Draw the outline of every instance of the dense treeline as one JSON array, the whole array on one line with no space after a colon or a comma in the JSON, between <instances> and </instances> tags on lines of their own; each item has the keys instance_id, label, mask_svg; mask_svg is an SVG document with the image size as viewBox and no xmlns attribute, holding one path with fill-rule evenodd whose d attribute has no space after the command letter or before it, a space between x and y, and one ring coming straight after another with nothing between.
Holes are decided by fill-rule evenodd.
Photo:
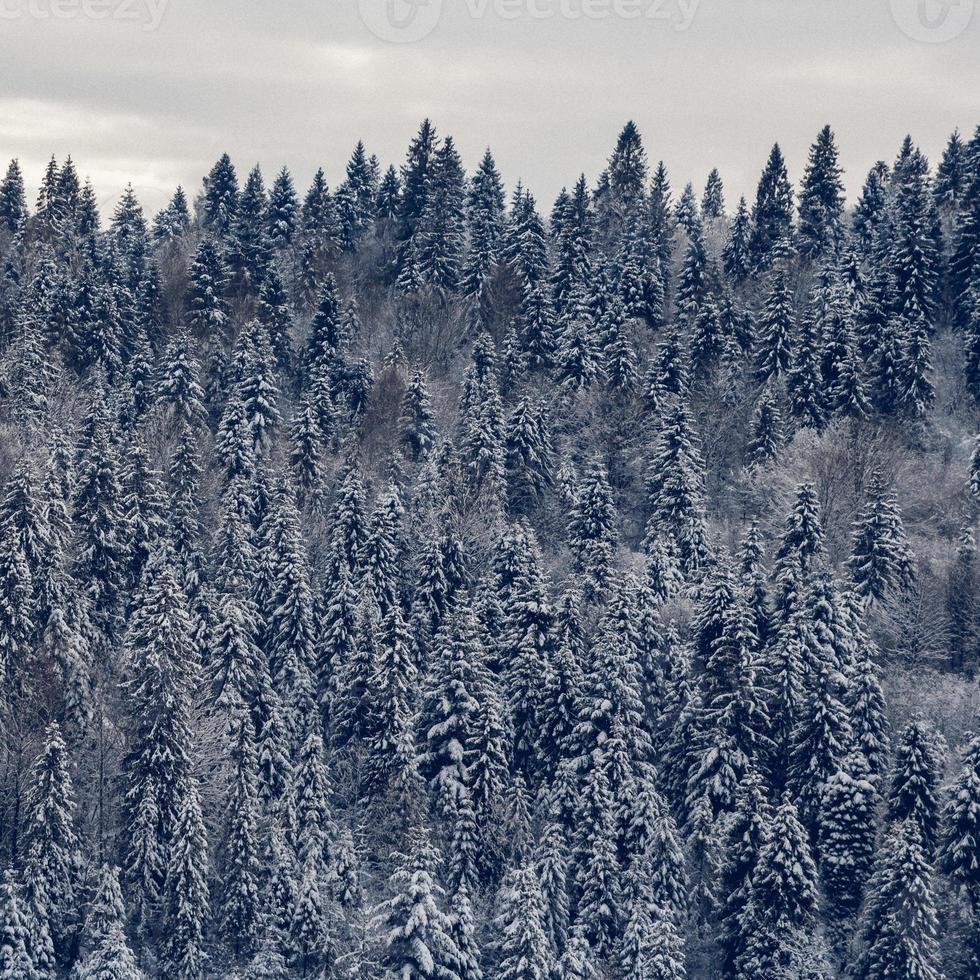
<instances>
[{"instance_id":1,"label":"dense treeline","mask_svg":"<svg viewBox=\"0 0 980 980\"><path fill-rule=\"evenodd\" d=\"M302 199L285 168L267 188L258 166L242 182L227 155L215 163L193 205L183 190L149 223L130 187L106 226L71 160L50 163L32 208L16 160L0 186L0 705L0 979L357 978L531 980L850 977L860 980L967 978L980 974L980 738L970 736L980 653L976 527L980 477L980 128L970 142L954 134L934 171L911 139L869 173L859 201L846 208L833 131L819 133L798 189L774 146L752 201L728 205L719 171L677 193L629 123L595 186L580 177L545 216L520 183L508 200L490 151L468 177L453 142L424 121L401 167L384 170L359 143L335 191L319 171Z\"/></svg>"}]
</instances>

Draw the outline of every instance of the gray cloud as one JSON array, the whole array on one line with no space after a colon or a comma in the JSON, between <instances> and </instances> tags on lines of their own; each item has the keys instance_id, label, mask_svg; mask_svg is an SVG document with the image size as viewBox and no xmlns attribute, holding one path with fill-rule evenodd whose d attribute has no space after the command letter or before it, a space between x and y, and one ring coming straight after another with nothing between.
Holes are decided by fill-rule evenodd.
<instances>
[{"instance_id":1,"label":"gray cloud","mask_svg":"<svg viewBox=\"0 0 980 980\"><path fill-rule=\"evenodd\" d=\"M273 5L264 0L169 0L155 31L143 21L112 19L119 2L144 11L149 0L109 0L109 18L31 16L26 5L79 11L86 0L0 0L0 10L24 15L0 21L0 52L6 80L0 102L0 154L19 157L34 185L48 156L72 154L82 173L91 175L107 207L130 178L149 211L159 208L178 182L194 192L214 159L226 149L243 172L259 161L269 177L285 162L301 186L321 164L335 185L358 137L385 162L399 163L421 116L430 115L443 133L452 133L471 166L489 143L509 184L522 177L544 206L581 171L596 177L624 120L634 118L642 130L651 159L665 159L675 184L702 184L710 167L719 166L731 199L751 192L773 141L781 142L795 180L801 175L810 141L826 121L836 128L852 196L876 158L891 159L907 131L935 158L955 125L969 132L978 120L980 14L950 42L934 44L913 40L897 26L891 7L907 0L823 0L732 2L728 0L685 0L694 13L689 29L677 31L681 0L608 0L666 12L672 19L587 18L582 9L598 10L606 0L444 0L442 17L428 36L415 44L391 44L376 37L359 17L357 0L294 0ZM580 17L558 16L560 6Z\"/></svg>"}]
</instances>

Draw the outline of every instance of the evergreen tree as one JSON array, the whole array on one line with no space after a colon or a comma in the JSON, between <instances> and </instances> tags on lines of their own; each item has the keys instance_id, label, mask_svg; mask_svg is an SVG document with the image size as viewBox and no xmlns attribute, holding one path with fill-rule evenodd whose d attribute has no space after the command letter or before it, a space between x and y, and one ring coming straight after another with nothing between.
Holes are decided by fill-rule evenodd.
<instances>
[{"instance_id":1,"label":"evergreen tree","mask_svg":"<svg viewBox=\"0 0 980 980\"><path fill-rule=\"evenodd\" d=\"M377 908L376 918L382 933L385 947L384 964L390 975L409 980L454 980L458 975L452 967L459 960L459 952L452 940L450 920L439 907L442 891L435 879L433 871L440 858L423 831L417 830L412 835L410 853L398 857L398 866L390 880L391 897Z\"/></svg>"},{"instance_id":2,"label":"evergreen tree","mask_svg":"<svg viewBox=\"0 0 980 980\"><path fill-rule=\"evenodd\" d=\"M767 389L759 400L752 422L751 440L747 448L746 461L749 467L763 467L777 458L783 438L782 419L773 389Z\"/></svg>"},{"instance_id":3,"label":"evergreen tree","mask_svg":"<svg viewBox=\"0 0 980 980\"><path fill-rule=\"evenodd\" d=\"M867 489L868 502L854 525L853 552L850 561L855 593L869 602L882 601L890 594L911 588L914 581L914 557L907 539L894 493L885 489L880 476L875 474Z\"/></svg>"},{"instance_id":4,"label":"evergreen tree","mask_svg":"<svg viewBox=\"0 0 980 980\"><path fill-rule=\"evenodd\" d=\"M236 957L250 954L256 947L260 917L258 833L259 807L257 784L258 768L251 719L243 712L238 722L237 742L235 746L235 780L228 807L227 828L224 850L225 861L221 902L221 924L232 945Z\"/></svg>"},{"instance_id":5,"label":"evergreen tree","mask_svg":"<svg viewBox=\"0 0 980 980\"><path fill-rule=\"evenodd\" d=\"M771 291L768 296L759 326L760 331L757 358L757 377L760 382L765 383L786 373L790 366L792 356L791 341L792 319L792 301L783 273L780 269L774 276Z\"/></svg>"},{"instance_id":6,"label":"evergreen tree","mask_svg":"<svg viewBox=\"0 0 980 980\"><path fill-rule=\"evenodd\" d=\"M471 182L467 202L467 213L469 232L469 243L462 277L461 290L465 296L480 296L487 287L493 269L498 257L504 222L504 195L503 186L491 152L487 149L479 167Z\"/></svg>"},{"instance_id":7,"label":"evergreen tree","mask_svg":"<svg viewBox=\"0 0 980 980\"><path fill-rule=\"evenodd\" d=\"M794 947L814 926L818 904L817 871L811 856L805 832L799 822L792 802L786 798L776 811L770 830L769 838L762 848L751 881L748 899L743 909L742 922L745 944L735 963L736 976L762 979L792 968Z\"/></svg>"},{"instance_id":8,"label":"evergreen tree","mask_svg":"<svg viewBox=\"0 0 980 980\"><path fill-rule=\"evenodd\" d=\"M35 915L43 918L45 931L50 935L55 954L62 963L69 961L81 863L80 844L73 825L75 808L74 793L68 767L67 749L58 724L52 723L44 732L44 748L32 771L29 816L26 835L27 857L24 875L27 894Z\"/></svg>"},{"instance_id":9,"label":"evergreen tree","mask_svg":"<svg viewBox=\"0 0 980 980\"><path fill-rule=\"evenodd\" d=\"M734 282L739 283L745 281L751 271L752 261L750 252L751 232L751 219L744 195L740 200L730 228L729 236L723 251L723 262L725 271Z\"/></svg>"},{"instance_id":10,"label":"evergreen tree","mask_svg":"<svg viewBox=\"0 0 980 980\"><path fill-rule=\"evenodd\" d=\"M939 833L940 804L938 794L942 771L942 763L937 734L918 719L913 719L901 733L895 751L891 782L887 798L889 820L894 823L909 821L917 827L919 842L928 856L933 852Z\"/></svg>"},{"instance_id":11,"label":"evergreen tree","mask_svg":"<svg viewBox=\"0 0 980 980\"><path fill-rule=\"evenodd\" d=\"M533 868L526 865L509 873L500 890L500 911L496 923L500 932L499 947L499 963L495 975L504 980L546 980L552 975L553 967L552 955L542 924L542 901L540 885Z\"/></svg>"},{"instance_id":12,"label":"evergreen tree","mask_svg":"<svg viewBox=\"0 0 980 980\"><path fill-rule=\"evenodd\" d=\"M648 548L661 535L668 537L674 545L684 572L689 578L696 575L705 562L707 551L704 507L703 466L690 412L682 401L678 400L669 410L665 419L659 447L648 470L648 481L652 510L647 527L646 544Z\"/></svg>"},{"instance_id":13,"label":"evergreen tree","mask_svg":"<svg viewBox=\"0 0 980 980\"><path fill-rule=\"evenodd\" d=\"M712 220L724 217L725 213L725 206L723 182L716 167L709 173L701 205L702 216L707 220Z\"/></svg>"},{"instance_id":14,"label":"evergreen tree","mask_svg":"<svg viewBox=\"0 0 980 980\"><path fill-rule=\"evenodd\" d=\"M569 540L575 559L576 568L584 574L591 594L601 595L608 587L618 534L615 507L605 468L599 459L593 459L576 494L576 503L571 515L569 525Z\"/></svg>"},{"instance_id":15,"label":"evergreen tree","mask_svg":"<svg viewBox=\"0 0 980 980\"><path fill-rule=\"evenodd\" d=\"M802 253L817 257L838 244L842 229L844 205L844 191L841 179L842 171L838 162L838 150L830 126L824 126L810 150L809 161L804 175L799 204L799 230Z\"/></svg>"},{"instance_id":16,"label":"evergreen tree","mask_svg":"<svg viewBox=\"0 0 980 980\"><path fill-rule=\"evenodd\" d=\"M219 237L226 237L231 231L238 212L239 190L236 171L228 155L224 153L204 180L204 204L202 222L205 228L211 230Z\"/></svg>"},{"instance_id":17,"label":"evergreen tree","mask_svg":"<svg viewBox=\"0 0 980 980\"><path fill-rule=\"evenodd\" d=\"M875 849L876 821L879 798L873 777L863 753L858 750L846 756L837 772L826 781L821 802L819 839L817 845L821 875L828 901L827 911L832 916L847 920L856 914L861 904L863 893L871 871Z\"/></svg>"},{"instance_id":18,"label":"evergreen tree","mask_svg":"<svg viewBox=\"0 0 980 980\"><path fill-rule=\"evenodd\" d=\"M879 851L875 873L868 888L868 900L864 908L862 933L863 949L850 973L858 980L881 980L890 977L916 977L925 980L941 980L937 937L939 931L932 885L932 871L917 825L911 819L894 824L889 831Z\"/></svg>"},{"instance_id":19,"label":"evergreen tree","mask_svg":"<svg viewBox=\"0 0 980 980\"><path fill-rule=\"evenodd\" d=\"M965 895L974 911L980 909L980 738L973 736L963 753L962 766L949 793L943 816L943 831L939 859L940 868L952 881L956 889Z\"/></svg>"},{"instance_id":20,"label":"evergreen tree","mask_svg":"<svg viewBox=\"0 0 980 980\"><path fill-rule=\"evenodd\" d=\"M3 881L0 885L0 976L8 977L12 980L40 980L32 955L32 940L25 919L13 872L9 870L4 873Z\"/></svg>"},{"instance_id":21,"label":"evergreen tree","mask_svg":"<svg viewBox=\"0 0 980 980\"><path fill-rule=\"evenodd\" d=\"M790 236L793 218L793 193L780 147L777 143L773 148L759 183L752 215L753 228L750 243L750 248L754 264L758 266L766 263L773 249L783 240Z\"/></svg>"},{"instance_id":22,"label":"evergreen tree","mask_svg":"<svg viewBox=\"0 0 980 980\"><path fill-rule=\"evenodd\" d=\"M205 933L209 914L208 861L208 840L201 810L196 777L187 774L178 789L176 819L173 829L173 838L166 875L167 883L167 924L169 935L167 962L171 975L180 980L199 980L206 976L207 955Z\"/></svg>"},{"instance_id":23,"label":"evergreen tree","mask_svg":"<svg viewBox=\"0 0 980 980\"><path fill-rule=\"evenodd\" d=\"M87 950L77 968L78 980L143 980L144 976L129 945L125 931L125 909L116 868L104 864L99 871L97 890L89 911L85 929L85 943Z\"/></svg>"}]
</instances>

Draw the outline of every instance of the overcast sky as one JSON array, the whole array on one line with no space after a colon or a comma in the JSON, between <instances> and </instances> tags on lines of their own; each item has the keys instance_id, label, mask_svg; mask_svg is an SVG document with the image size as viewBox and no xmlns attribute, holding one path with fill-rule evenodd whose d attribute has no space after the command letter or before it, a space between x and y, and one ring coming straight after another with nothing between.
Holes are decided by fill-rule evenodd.
<instances>
[{"instance_id":1,"label":"overcast sky","mask_svg":"<svg viewBox=\"0 0 980 980\"><path fill-rule=\"evenodd\" d=\"M470 170L490 144L508 187L521 177L545 207L580 171L595 179L627 118L638 122L651 160L665 159L676 189L691 179L700 189L711 166L719 166L731 204L739 193L751 194L772 142L781 142L795 182L800 179L810 141L826 121L836 130L851 195L876 159L892 159L908 131L934 161L954 126L969 134L980 120L980 13L972 16L972 0L450 0L414 0L419 9L405 11L406 0L0 0L0 156L18 156L33 189L50 154L73 156L81 173L92 177L104 206L110 206L129 179L152 214L180 183L196 194L202 177L221 152L229 151L242 177L258 161L268 180L285 163L302 191L321 164L334 187L358 137L385 162L400 162L421 117L431 116L441 134L453 134ZM401 44L377 36L404 37L427 30L425 38ZM408 26L389 20L387 2Z\"/></svg>"}]
</instances>

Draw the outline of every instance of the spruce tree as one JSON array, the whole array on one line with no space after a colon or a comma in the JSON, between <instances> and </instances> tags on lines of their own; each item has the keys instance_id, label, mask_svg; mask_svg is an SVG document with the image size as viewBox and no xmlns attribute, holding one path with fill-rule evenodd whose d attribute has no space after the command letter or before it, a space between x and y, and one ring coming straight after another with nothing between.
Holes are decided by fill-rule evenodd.
<instances>
[{"instance_id":1,"label":"spruce tree","mask_svg":"<svg viewBox=\"0 0 980 980\"><path fill-rule=\"evenodd\" d=\"M844 191L841 179L842 171L838 162L838 152L831 126L824 126L810 150L809 161L804 175L799 202L799 231L802 253L816 257L835 247L841 236L844 208Z\"/></svg>"},{"instance_id":2,"label":"spruce tree","mask_svg":"<svg viewBox=\"0 0 980 980\"><path fill-rule=\"evenodd\" d=\"M32 953L32 939L25 919L24 912L13 871L7 870L0 885L0 976L12 980L40 980Z\"/></svg>"},{"instance_id":3,"label":"spruce tree","mask_svg":"<svg viewBox=\"0 0 980 980\"><path fill-rule=\"evenodd\" d=\"M814 927L818 905L817 870L811 856L805 833L798 819L793 803L786 798L776 811L770 830L769 839L762 847L749 889L749 895L742 914L742 928L745 944L735 963L736 975L741 978L769 978L793 967L794 946Z\"/></svg>"},{"instance_id":4,"label":"spruce tree","mask_svg":"<svg viewBox=\"0 0 980 980\"><path fill-rule=\"evenodd\" d=\"M71 777L68 768L68 752L58 724L52 723L45 729L43 750L32 771L28 823L26 833L27 856L24 874L27 895L35 915L42 917L58 960L63 963L68 962L75 928L76 902L82 858L80 845L74 826L75 803Z\"/></svg>"},{"instance_id":5,"label":"spruce tree","mask_svg":"<svg viewBox=\"0 0 980 980\"><path fill-rule=\"evenodd\" d=\"M875 851L876 821L879 798L877 789L866 759L861 751L854 751L844 758L838 771L826 781L820 806L818 850L820 871L828 902L827 911L829 915L846 921L858 912L871 870Z\"/></svg>"},{"instance_id":6,"label":"spruce tree","mask_svg":"<svg viewBox=\"0 0 980 980\"><path fill-rule=\"evenodd\" d=\"M777 143L773 148L760 180L752 213L753 229L750 241L750 249L755 266L764 265L775 247L791 233L793 217L793 193L780 147Z\"/></svg>"},{"instance_id":7,"label":"spruce tree","mask_svg":"<svg viewBox=\"0 0 980 980\"><path fill-rule=\"evenodd\" d=\"M932 884L932 870L917 824L912 820L904 820L891 827L879 850L874 875L868 887L868 897L862 917L862 949L850 972L858 980L883 980L890 977L915 977L924 980L941 980L938 943L939 927Z\"/></svg>"},{"instance_id":8,"label":"spruce tree","mask_svg":"<svg viewBox=\"0 0 980 980\"><path fill-rule=\"evenodd\" d=\"M886 489L880 475L874 474L867 490L867 502L854 525L852 556L849 561L855 594L869 602L880 602L892 594L910 589L914 581L914 557L908 541L894 492Z\"/></svg>"},{"instance_id":9,"label":"spruce tree","mask_svg":"<svg viewBox=\"0 0 980 980\"><path fill-rule=\"evenodd\" d=\"M759 337L757 357L757 377L760 382L764 383L781 376L789 369L792 357L791 339L792 321L792 301L783 273L780 269L775 275L759 325Z\"/></svg>"},{"instance_id":10,"label":"spruce tree","mask_svg":"<svg viewBox=\"0 0 980 980\"><path fill-rule=\"evenodd\" d=\"M391 897L376 908L376 920L383 936L384 947L383 962L390 974L406 980L452 980L457 976L452 965L459 960L459 952L452 940L451 925L445 912L438 906L443 893L435 878L435 870L439 857L426 832L420 829L412 833L409 854L397 856L398 865L389 882Z\"/></svg>"},{"instance_id":11,"label":"spruce tree","mask_svg":"<svg viewBox=\"0 0 980 980\"><path fill-rule=\"evenodd\" d=\"M144 973L138 966L125 932L125 909L117 871L114 867L104 864L99 871L96 894L90 906L85 928L85 952L76 968L78 980L144 980Z\"/></svg>"},{"instance_id":12,"label":"spruce tree","mask_svg":"<svg viewBox=\"0 0 980 980\"><path fill-rule=\"evenodd\" d=\"M964 894L975 912L980 909L980 738L973 736L963 753L962 764L956 779L949 791L943 815L943 828L939 856L940 869L949 876L956 890Z\"/></svg>"},{"instance_id":13,"label":"spruce tree","mask_svg":"<svg viewBox=\"0 0 980 980\"><path fill-rule=\"evenodd\" d=\"M909 821L917 826L919 840L927 855L932 855L940 832L940 802L938 796L940 781L942 777L942 761L937 734L920 719L916 718L911 721L902 732L896 746L891 781L887 796L889 820L894 823Z\"/></svg>"},{"instance_id":14,"label":"spruce tree","mask_svg":"<svg viewBox=\"0 0 980 980\"><path fill-rule=\"evenodd\" d=\"M525 865L511 872L501 886L497 924L500 932L498 962L495 974L502 980L548 980L553 970L553 956L542 925L543 912L541 890L533 867Z\"/></svg>"}]
</instances>

